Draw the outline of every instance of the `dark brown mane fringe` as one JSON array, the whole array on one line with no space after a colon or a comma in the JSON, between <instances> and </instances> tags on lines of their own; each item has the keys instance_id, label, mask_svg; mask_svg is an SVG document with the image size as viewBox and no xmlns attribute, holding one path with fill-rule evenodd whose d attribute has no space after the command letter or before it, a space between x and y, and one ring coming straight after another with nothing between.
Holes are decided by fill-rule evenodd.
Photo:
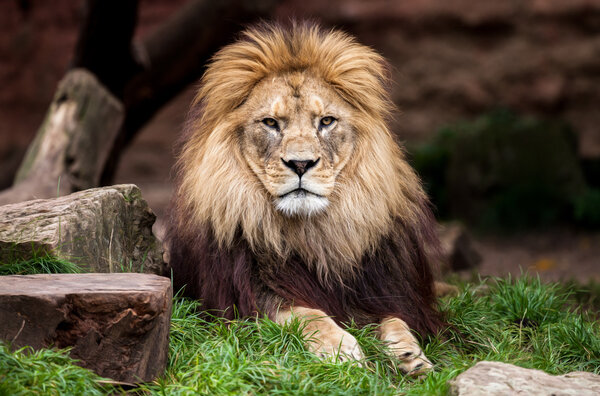
<instances>
[{"instance_id":1,"label":"dark brown mane fringe","mask_svg":"<svg viewBox=\"0 0 600 396\"><path fill-rule=\"evenodd\" d=\"M169 265L172 271L173 282L175 291L182 291L183 296L201 300L202 308L212 314L222 316L228 319L253 315L258 312L256 293L253 287L255 283L253 273L253 258L250 250L247 245L241 240L237 242L229 249L220 249L209 228L201 229L194 236L181 234L175 225L171 224L167 233L167 241L169 248Z\"/></svg>"},{"instance_id":2,"label":"dark brown mane fringe","mask_svg":"<svg viewBox=\"0 0 600 396\"><path fill-rule=\"evenodd\" d=\"M430 211L423 209L420 227L410 227L397 220L395 230L383 238L375 253L364 255L360 271L343 285L333 282L322 282L319 276L296 256L283 263L258 258L240 236L229 250L219 248L209 228L198 230L194 237L179 235L176 227L171 226L168 237L175 290L185 286L184 295L202 300L204 309L213 311L228 318L265 314L272 318L281 304L294 304L322 310L339 322L347 323L352 320L361 325L378 321L387 316L394 316L403 319L409 327L422 335L439 333L443 323L437 310L433 286L433 278L424 244L436 242L432 232L434 224Z\"/></svg>"},{"instance_id":3,"label":"dark brown mane fringe","mask_svg":"<svg viewBox=\"0 0 600 396\"><path fill-rule=\"evenodd\" d=\"M399 317L421 335L438 333L442 324L437 308L433 288L433 278L423 246L416 235L409 229L401 230L402 224L398 220L396 230L384 238L376 251L363 258L361 268L354 278L343 285L333 283L326 285L321 284L315 274L310 272L301 261L296 260L287 264L288 271L279 271L278 276L272 281L280 285L279 294L294 301L298 304L322 310L340 322L349 322L352 318L360 325L376 322L387 316Z\"/></svg>"}]
</instances>

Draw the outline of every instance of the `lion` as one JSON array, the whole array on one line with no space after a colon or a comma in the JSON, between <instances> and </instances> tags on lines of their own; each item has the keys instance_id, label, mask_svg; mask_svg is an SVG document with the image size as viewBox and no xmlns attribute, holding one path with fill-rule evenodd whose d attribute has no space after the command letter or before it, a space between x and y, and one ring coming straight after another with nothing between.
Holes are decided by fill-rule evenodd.
<instances>
[{"instance_id":1,"label":"lion","mask_svg":"<svg viewBox=\"0 0 600 396\"><path fill-rule=\"evenodd\" d=\"M203 309L215 311L227 318L265 315L282 325L296 317L305 322L308 349L321 356L344 360L364 358L356 339L342 327L351 320L360 326L377 323L380 338L389 345L404 373L419 374L432 368L411 331L424 335L438 333L443 323L436 308L428 246L436 245L435 224L425 192L387 125L393 108L387 89L389 82L386 62L379 54L342 32L308 24L295 24L287 28L270 23L247 29L236 42L221 49L208 66L193 104L177 165L177 185L166 237L175 288L185 287L184 294L202 301Z\"/></svg>"}]
</instances>

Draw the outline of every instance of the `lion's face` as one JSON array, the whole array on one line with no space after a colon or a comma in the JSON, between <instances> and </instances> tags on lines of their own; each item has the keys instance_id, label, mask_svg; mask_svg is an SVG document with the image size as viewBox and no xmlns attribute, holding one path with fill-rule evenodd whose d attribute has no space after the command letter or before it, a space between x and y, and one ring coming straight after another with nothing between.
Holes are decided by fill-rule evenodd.
<instances>
[{"instance_id":1,"label":"lion's face","mask_svg":"<svg viewBox=\"0 0 600 396\"><path fill-rule=\"evenodd\" d=\"M240 110L245 120L241 134L241 149L246 162L272 197L275 207L287 216L316 214L327 208L339 174L351 157L355 142L355 131L351 124L353 109L337 95L335 91L321 80L304 73L295 73L264 79L256 86Z\"/></svg>"},{"instance_id":2,"label":"lion's face","mask_svg":"<svg viewBox=\"0 0 600 396\"><path fill-rule=\"evenodd\" d=\"M175 201L175 222L192 238L198 238L198 229L213 234L220 247L228 249L243 238L253 250L272 257L274 262L283 262L293 255L312 267L325 279L349 275L359 266L365 254L374 252L383 238L396 232L399 220L405 227L418 229L429 218L426 212L426 198L415 175L385 122L394 108L386 89L389 75L384 59L369 48L359 44L344 33L303 25L286 30L274 27L247 31L239 41L224 48L216 54L203 77L188 123L187 138L177 163L180 180Z\"/></svg>"}]
</instances>

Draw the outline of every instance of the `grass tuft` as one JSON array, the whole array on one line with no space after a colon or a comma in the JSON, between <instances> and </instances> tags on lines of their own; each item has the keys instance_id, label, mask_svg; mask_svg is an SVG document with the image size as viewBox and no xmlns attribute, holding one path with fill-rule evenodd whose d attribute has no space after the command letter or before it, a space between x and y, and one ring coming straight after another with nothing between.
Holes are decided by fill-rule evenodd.
<instances>
[{"instance_id":1,"label":"grass tuft","mask_svg":"<svg viewBox=\"0 0 600 396\"><path fill-rule=\"evenodd\" d=\"M34 352L27 346L11 353L7 345L0 343L0 395L29 395L33 394L48 395L104 395L112 389L104 387L98 382L101 378L88 370L75 365L73 360L68 357L65 350L61 351L46 349Z\"/></svg>"},{"instance_id":2,"label":"grass tuft","mask_svg":"<svg viewBox=\"0 0 600 396\"><path fill-rule=\"evenodd\" d=\"M0 258L0 276L5 275L21 275L42 274L65 273L80 273L81 269L78 265L70 261L55 256L43 249L32 246L30 251L24 251L16 245L9 247L3 247Z\"/></svg>"},{"instance_id":3,"label":"grass tuft","mask_svg":"<svg viewBox=\"0 0 600 396\"><path fill-rule=\"evenodd\" d=\"M42 274L65 273L77 273L81 272L79 266L69 261L48 255L6 263L0 263L0 275L19 275Z\"/></svg>"},{"instance_id":4,"label":"grass tuft","mask_svg":"<svg viewBox=\"0 0 600 396\"><path fill-rule=\"evenodd\" d=\"M556 322L562 315L561 311L569 301L570 293L563 291L559 284L544 284L537 278L522 277L514 282L510 279L497 279L490 296L490 302L497 319L528 327L536 327L543 323Z\"/></svg>"}]
</instances>

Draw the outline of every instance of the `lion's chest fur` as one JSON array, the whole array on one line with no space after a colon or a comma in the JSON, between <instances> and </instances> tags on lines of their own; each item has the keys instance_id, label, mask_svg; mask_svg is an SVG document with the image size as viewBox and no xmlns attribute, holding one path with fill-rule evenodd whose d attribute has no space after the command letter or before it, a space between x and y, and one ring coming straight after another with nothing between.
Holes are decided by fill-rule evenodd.
<instances>
[{"instance_id":1,"label":"lion's chest fur","mask_svg":"<svg viewBox=\"0 0 600 396\"><path fill-rule=\"evenodd\" d=\"M278 309L292 305L298 305L320 309L340 322L354 321L359 324L371 323L382 317L402 313L413 313L405 319L414 330L427 332L434 330L437 316L434 311L429 311L433 297L431 286L432 279L426 261L425 253L416 242L416 236L403 232L391 233L381 238L379 245L371 252L365 253L356 264L354 270L347 275L327 277L316 266L308 263L297 254L292 253L286 258L280 258L267 252L255 253L243 236L238 234L234 243L227 247L220 246L210 229L204 229L194 240L187 243L171 243L171 262L177 265L173 272L175 287L186 285L185 294L202 300L204 309L215 310L231 318L235 310L241 317L258 313L273 316Z\"/></svg>"}]
</instances>

